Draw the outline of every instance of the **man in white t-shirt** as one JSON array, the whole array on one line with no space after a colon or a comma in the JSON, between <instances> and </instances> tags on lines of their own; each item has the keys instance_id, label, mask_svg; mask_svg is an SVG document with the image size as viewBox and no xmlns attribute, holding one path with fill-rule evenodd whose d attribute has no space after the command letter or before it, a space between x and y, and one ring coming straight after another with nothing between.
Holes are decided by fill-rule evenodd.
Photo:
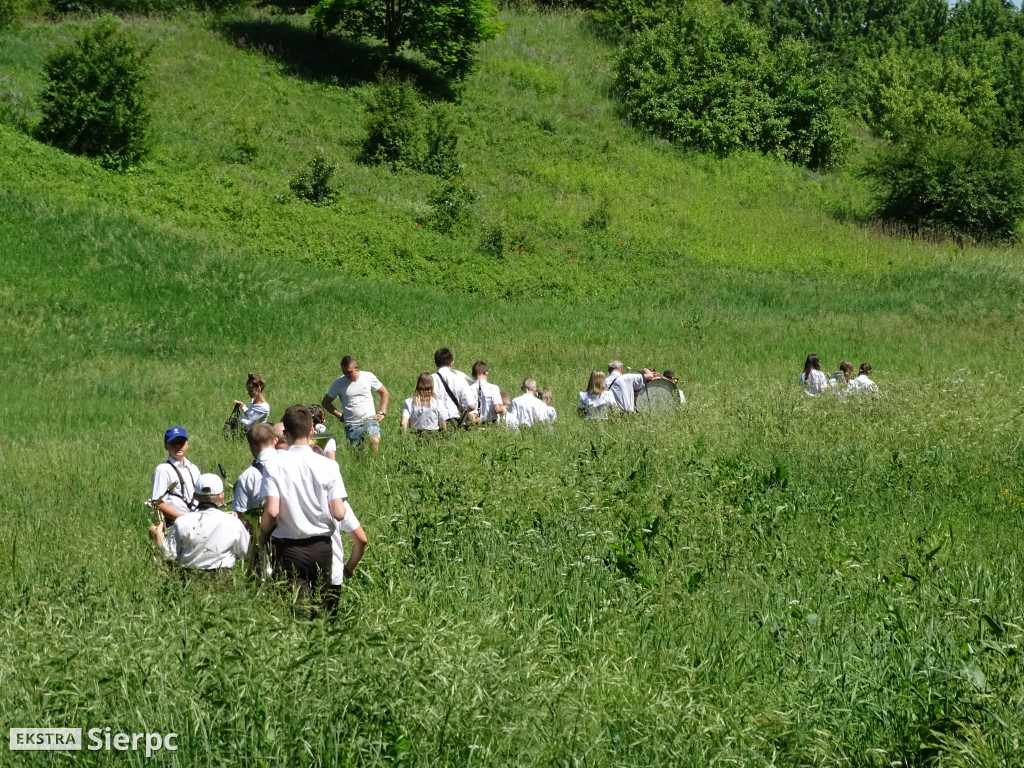
<instances>
[{"instance_id":1,"label":"man in white t-shirt","mask_svg":"<svg viewBox=\"0 0 1024 768\"><path fill-rule=\"evenodd\" d=\"M438 371L433 375L434 383L434 394L440 402L442 413L450 425L457 426L464 424L477 409L476 395L462 375L452 369L454 361L452 352L447 348L440 348L435 352L434 359Z\"/></svg>"},{"instance_id":2,"label":"man in white t-shirt","mask_svg":"<svg viewBox=\"0 0 1024 768\"><path fill-rule=\"evenodd\" d=\"M544 403L537 395L537 384L535 379L529 377L523 381L522 390L523 394L512 400L509 411L510 417L509 421L514 423L518 426L531 426L536 423L551 422L554 417L554 409Z\"/></svg>"},{"instance_id":3,"label":"man in white t-shirt","mask_svg":"<svg viewBox=\"0 0 1024 768\"><path fill-rule=\"evenodd\" d=\"M250 451L254 458L252 464L242 472L235 484L232 502L232 510L240 515L263 506L259 494L262 483L262 467L268 462L275 461L277 456L276 446L277 438L271 425L264 422L256 424L247 432L246 436Z\"/></svg>"},{"instance_id":4,"label":"man in white t-shirt","mask_svg":"<svg viewBox=\"0 0 1024 768\"><path fill-rule=\"evenodd\" d=\"M312 417L307 407L296 404L286 410L282 421L291 446L288 451L279 453L276 461L264 465L261 493L265 508L260 524L261 544L271 540L276 561L274 573L280 573L296 587L300 598L307 598L310 594L327 597L325 591L332 581L333 561L333 534L346 515L346 489L337 463L313 452L310 439L313 427Z\"/></svg>"},{"instance_id":5,"label":"man in white t-shirt","mask_svg":"<svg viewBox=\"0 0 1024 768\"><path fill-rule=\"evenodd\" d=\"M606 378L606 387L612 394L620 411L632 413L635 409L635 393L645 386L645 378L643 374L635 373L623 373L623 365L621 361L614 360L609 363L608 368L609 372Z\"/></svg>"},{"instance_id":6,"label":"man in white t-shirt","mask_svg":"<svg viewBox=\"0 0 1024 768\"><path fill-rule=\"evenodd\" d=\"M480 360L473 364L472 374L475 380L470 387L476 397L477 407L470 417L475 423L497 423L501 414L505 412L505 408L499 387L488 382L488 367L485 361Z\"/></svg>"},{"instance_id":7,"label":"man in white t-shirt","mask_svg":"<svg viewBox=\"0 0 1024 768\"><path fill-rule=\"evenodd\" d=\"M178 425L165 430L164 445L169 457L156 466L152 476L150 503L163 514L164 523L169 526L181 515L195 508L195 503L193 499L195 484L201 474L197 466L184 457L189 446L187 431Z\"/></svg>"},{"instance_id":8,"label":"man in white t-shirt","mask_svg":"<svg viewBox=\"0 0 1024 768\"><path fill-rule=\"evenodd\" d=\"M369 439L372 451L375 455L379 449L380 435L380 423L386 415L390 393L372 372L360 372L358 365L352 356L344 356L341 361L342 376L335 380L322 400L322 405L326 412L330 413L343 422L346 436L353 446L357 446L365 439ZM373 396L374 391L380 394L380 409L375 411ZM333 402L335 398L340 398L341 410L335 408Z\"/></svg>"},{"instance_id":9,"label":"man in white t-shirt","mask_svg":"<svg viewBox=\"0 0 1024 768\"><path fill-rule=\"evenodd\" d=\"M206 571L210 571L232 567L238 559L245 558L249 553L250 536L239 519L235 515L223 511L218 507L224 500L223 484L221 478L214 474L203 474L196 483L195 498L198 503L197 508L178 517L165 536L160 526L151 526L150 530L166 558L186 567Z\"/></svg>"}]
</instances>

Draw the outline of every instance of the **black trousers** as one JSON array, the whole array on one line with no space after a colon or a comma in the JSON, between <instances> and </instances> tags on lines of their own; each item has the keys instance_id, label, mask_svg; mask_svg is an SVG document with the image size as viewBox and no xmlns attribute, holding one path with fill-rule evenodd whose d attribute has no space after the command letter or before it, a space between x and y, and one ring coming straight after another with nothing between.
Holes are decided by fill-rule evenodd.
<instances>
[{"instance_id":1,"label":"black trousers","mask_svg":"<svg viewBox=\"0 0 1024 768\"><path fill-rule=\"evenodd\" d=\"M299 598L304 599L315 596L321 599L330 583L333 559L331 536L324 535L302 539L272 538L275 569L297 588Z\"/></svg>"}]
</instances>

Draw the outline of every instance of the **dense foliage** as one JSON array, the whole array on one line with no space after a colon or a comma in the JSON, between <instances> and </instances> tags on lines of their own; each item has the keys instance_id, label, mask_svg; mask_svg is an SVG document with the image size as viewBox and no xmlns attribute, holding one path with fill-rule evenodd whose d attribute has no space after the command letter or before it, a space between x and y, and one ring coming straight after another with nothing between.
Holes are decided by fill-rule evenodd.
<instances>
[{"instance_id":1,"label":"dense foliage","mask_svg":"<svg viewBox=\"0 0 1024 768\"><path fill-rule=\"evenodd\" d=\"M357 38L368 37L384 41L393 57L406 45L436 64L441 73L453 79L462 79L473 69L477 45L495 37L499 26L494 22L495 8L491 0L445 0L437 2L430 0L322 0L313 10L315 27L321 31L340 30L342 34Z\"/></svg>"},{"instance_id":2,"label":"dense foliage","mask_svg":"<svg viewBox=\"0 0 1024 768\"><path fill-rule=\"evenodd\" d=\"M969 137L919 139L897 147L879 157L868 172L880 191L875 215L880 219L900 223L916 231L948 234L958 239L1011 241L1017 238L1017 223L1024 214L1024 167L1017 151L988 146Z\"/></svg>"},{"instance_id":3,"label":"dense foliage","mask_svg":"<svg viewBox=\"0 0 1024 768\"><path fill-rule=\"evenodd\" d=\"M329 163L323 150L319 148L307 165L289 185L297 197L317 206L329 205L336 199L337 191L331 184L331 178L336 168Z\"/></svg>"},{"instance_id":4,"label":"dense foliage","mask_svg":"<svg viewBox=\"0 0 1024 768\"><path fill-rule=\"evenodd\" d=\"M813 167L830 167L842 156L846 139L845 125L827 81L811 68L807 47L795 41L769 51L763 33L728 9L697 5L681 10L655 26L636 33L622 49L618 60L616 85L630 121L676 143L723 155L747 147Z\"/></svg>"},{"instance_id":5,"label":"dense foliage","mask_svg":"<svg viewBox=\"0 0 1024 768\"><path fill-rule=\"evenodd\" d=\"M38 139L68 152L98 159L105 167L122 170L138 163L148 151L149 114L144 86L147 71L145 61L148 51L120 27L120 23L114 17L106 17L99 20L73 42L59 47L48 56L44 66L47 82L42 95L42 118L34 133Z\"/></svg>"}]
</instances>

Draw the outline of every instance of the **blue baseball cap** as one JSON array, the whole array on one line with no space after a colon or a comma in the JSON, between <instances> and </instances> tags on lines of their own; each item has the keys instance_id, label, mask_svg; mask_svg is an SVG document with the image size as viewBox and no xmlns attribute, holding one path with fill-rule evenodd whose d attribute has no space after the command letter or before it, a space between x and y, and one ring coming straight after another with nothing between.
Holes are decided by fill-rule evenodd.
<instances>
[{"instance_id":1,"label":"blue baseball cap","mask_svg":"<svg viewBox=\"0 0 1024 768\"><path fill-rule=\"evenodd\" d=\"M177 438L182 438L189 439L185 429L179 426L174 426L166 430L164 443L167 443L172 441Z\"/></svg>"}]
</instances>

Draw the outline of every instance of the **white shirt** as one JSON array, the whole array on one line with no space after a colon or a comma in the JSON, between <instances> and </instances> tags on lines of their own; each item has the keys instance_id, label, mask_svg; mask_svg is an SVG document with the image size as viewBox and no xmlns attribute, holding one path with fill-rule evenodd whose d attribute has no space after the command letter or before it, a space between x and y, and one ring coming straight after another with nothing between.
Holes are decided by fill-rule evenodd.
<instances>
[{"instance_id":1,"label":"white shirt","mask_svg":"<svg viewBox=\"0 0 1024 768\"><path fill-rule=\"evenodd\" d=\"M241 520L213 506L186 513L177 519L166 535L163 547L164 555L184 566L205 570L232 567L238 558L244 558L249 551L250 537Z\"/></svg>"},{"instance_id":2,"label":"white shirt","mask_svg":"<svg viewBox=\"0 0 1024 768\"><path fill-rule=\"evenodd\" d=\"M645 386L645 381L643 375L638 373L620 373L616 372L610 374L606 379L606 387L612 394L619 409L626 412L631 412L635 410L635 392Z\"/></svg>"},{"instance_id":3,"label":"white shirt","mask_svg":"<svg viewBox=\"0 0 1024 768\"><path fill-rule=\"evenodd\" d=\"M415 403L413 398L406 399L403 406L402 421L409 419L408 425L409 429L436 431L440 429L439 423L446 420L438 398L432 397L428 406Z\"/></svg>"},{"instance_id":4,"label":"white shirt","mask_svg":"<svg viewBox=\"0 0 1024 768\"><path fill-rule=\"evenodd\" d=\"M268 421L270 410L270 404L265 402L257 404L252 400L249 406L244 409L245 418L239 420L241 424L248 428L255 424Z\"/></svg>"},{"instance_id":5,"label":"white shirt","mask_svg":"<svg viewBox=\"0 0 1024 768\"><path fill-rule=\"evenodd\" d=\"M801 373L798 379L798 383L804 387L804 392L809 396L816 396L828 388L828 380L825 374L819 370L812 369L809 376L805 377L805 373Z\"/></svg>"},{"instance_id":6,"label":"white shirt","mask_svg":"<svg viewBox=\"0 0 1024 768\"><path fill-rule=\"evenodd\" d=\"M510 411L517 426L531 426L535 423L553 421L556 415L554 409L544 403L532 393L525 393L511 401Z\"/></svg>"},{"instance_id":7,"label":"white shirt","mask_svg":"<svg viewBox=\"0 0 1024 768\"><path fill-rule=\"evenodd\" d=\"M879 394L878 386L865 374L861 374L851 380L843 394L848 395L858 393L862 393Z\"/></svg>"},{"instance_id":8,"label":"white shirt","mask_svg":"<svg viewBox=\"0 0 1024 768\"><path fill-rule=\"evenodd\" d=\"M445 419L456 418L460 416L459 405L464 410L471 410L477 405L474 392L469 386L464 378L464 374L454 371L449 367L441 367L433 374L434 386L434 394L440 402L441 410ZM457 404L452 402L442 382L442 377L457 400Z\"/></svg>"},{"instance_id":9,"label":"white shirt","mask_svg":"<svg viewBox=\"0 0 1024 768\"><path fill-rule=\"evenodd\" d=\"M592 395L588 392L584 391L579 393L579 397L578 408L584 410L585 416L589 419L606 419L609 412L618 408L614 397L610 391L606 389L600 395Z\"/></svg>"},{"instance_id":10,"label":"white shirt","mask_svg":"<svg viewBox=\"0 0 1024 768\"><path fill-rule=\"evenodd\" d=\"M259 495L263 476L262 467L269 462L276 461L278 452L272 447L263 450L257 456L253 464L244 470L234 485L232 504L233 511L237 513L243 513L250 509L254 509L262 506L262 500ZM259 467L255 466L258 462Z\"/></svg>"},{"instance_id":11,"label":"white shirt","mask_svg":"<svg viewBox=\"0 0 1024 768\"><path fill-rule=\"evenodd\" d=\"M155 468L152 478L152 492L151 499L155 500L163 496L163 500L173 509L181 514L191 511L189 505L193 498L195 485L199 478L200 474L198 467L186 458L181 463L175 462L169 458ZM170 493L168 489L172 483L176 485Z\"/></svg>"},{"instance_id":12,"label":"white shirt","mask_svg":"<svg viewBox=\"0 0 1024 768\"><path fill-rule=\"evenodd\" d=\"M336 523L330 513L329 504L331 500L346 498L347 492L337 463L313 452L311 446L295 445L288 450L279 452L276 461L264 465L263 481L260 493L261 498L276 497L281 501L276 526L272 534L273 538L299 539L332 534Z\"/></svg>"},{"instance_id":13,"label":"white shirt","mask_svg":"<svg viewBox=\"0 0 1024 768\"><path fill-rule=\"evenodd\" d=\"M376 410L372 393L380 390L382 384L373 373L366 371L361 371L356 381L352 382L344 376L340 377L333 382L327 393L327 397L332 400L340 398L344 421L347 425L357 425L376 415Z\"/></svg>"},{"instance_id":14,"label":"white shirt","mask_svg":"<svg viewBox=\"0 0 1024 768\"><path fill-rule=\"evenodd\" d=\"M495 404L501 405L502 401L500 389L497 385L492 384L484 379L479 379L471 385L471 389L476 397L477 405L477 414L483 421L493 422L498 420L498 415L493 408Z\"/></svg>"},{"instance_id":15,"label":"white shirt","mask_svg":"<svg viewBox=\"0 0 1024 768\"><path fill-rule=\"evenodd\" d=\"M343 582L345 558L344 559L343 533L353 532L360 527L359 521L350 505L346 499L345 504L346 513L342 521L335 521L335 528L331 535L332 541L332 570L330 584L339 585Z\"/></svg>"}]
</instances>

